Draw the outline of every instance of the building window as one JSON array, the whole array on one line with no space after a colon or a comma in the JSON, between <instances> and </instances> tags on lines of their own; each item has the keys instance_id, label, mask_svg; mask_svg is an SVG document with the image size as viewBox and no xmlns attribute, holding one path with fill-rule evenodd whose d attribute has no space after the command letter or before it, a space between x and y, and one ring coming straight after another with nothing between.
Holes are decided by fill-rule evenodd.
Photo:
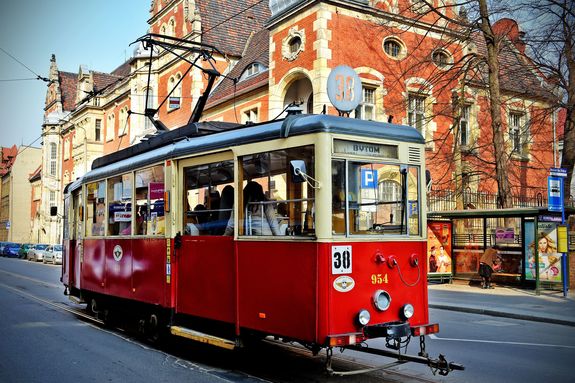
<instances>
[{"instance_id":1,"label":"building window","mask_svg":"<svg viewBox=\"0 0 575 383\"><path fill-rule=\"evenodd\" d=\"M51 207L56 206L56 192L54 191L50 191L49 194L49 206Z\"/></svg>"},{"instance_id":2,"label":"building window","mask_svg":"<svg viewBox=\"0 0 575 383\"><path fill-rule=\"evenodd\" d=\"M292 61L296 59L299 55L299 54L305 50L305 35L304 30L298 30L293 26L289 31L287 36L282 40L282 57L288 61Z\"/></svg>"},{"instance_id":3,"label":"building window","mask_svg":"<svg viewBox=\"0 0 575 383\"><path fill-rule=\"evenodd\" d=\"M255 123L259 122L259 117L258 108L253 108L242 112L242 124L245 124L249 122L251 123Z\"/></svg>"},{"instance_id":4,"label":"building window","mask_svg":"<svg viewBox=\"0 0 575 383\"><path fill-rule=\"evenodd\" d=\"M465 105L462 109L459 123L460 137L460 146L469 146L470 132L469 121L470 111L471 107L469 105Z\"/></svg>"},{"instance_id":5,"label":"building window","mask_svg":"<svg viewBox=\"0 0 575 383\"><path fill-rule=\"evenodd\" d=\"M525 154L526 150L525 149L527 142L527 135L525 118L525 114L521 113L513 112L509 114L509 131L510 139L512 147L512 151L520 155Z\"/></svg>"},{"instance_id":6,"label":"building window","mask_svg":"<svg viewBox=\"0 0 575 383\"><path fill-rule=\"evenodd\" d=\"M102 122L101 119L96 119L95 122L95 140L96 142L100 142L101 140L101 129L102 131L101 122Z\"/></svg>"},{"instance_id":7,"label":"building window","mask_svg":"<svg viewBox=\"0 0 575 383\"><path fill-rule=\"evenodd\" d=\"M106 136L106 141L110 141L114 139L115 137L115 114L110 114L107 119Z\"/></svg>"},{"instance_id":8,"label":"building window","mask_svg":"<svg viewBox=\"0 0 575 383\"><path fill-rule=\"evenodd\" d=\"M445 68L449 65L451 61L450 57L445 51L441 50L437 50L432 53L432 60L437 67L441 68Z\"/></svg>"},{"instance_id":9,"label":"building window","mask_svg":"<svg viewBox=\"0 0 575 383\"><path fill-rule=\"evenodd\" d=\"M70 155L70 139L68 138L67 137L64 141L64 159L67 160L69 159Z\"/></svg>"},{"instance_id":10,"label":"building window","mask_svg":"<svg viewBox=\"0 0 575 383\"><path fill-rule=\"evenodd\" d=\"M181 77L179 73L174 76L170 77L168 84L168 93L171 92L168 102L168 111L172 110L179 109L181 104L182 86L181 81L180 83Z\"/></svg>"},{"instance_id":11,"label":"building window","mask_svg":"<svg viewBox=\"0 0 575 383\"><path fill-rule=\"evenodd\" d=\"M259 63L252 63L246 68L240 77L240 81L242 81L249 78L254 76L267 70L267 68L263 65Z\"/></svg>"},{"instance_id":12,"label":"building window","mask_svg":"<svg viewBox=\"0 0 575 383\"><path fill-rule=\"evenodd\" d=\"M126 134L128 129L128 109L129 108L125 107L119 111L119 123L120 123L119 127L118 136L122 136Z\"/></svg>"},{"instance_id":13,"label":"building window","mask_svg":"<svg viewBox=\"0 0 575 383\"><path fill-rule=\"evenodd\" d=\"M375 120L375 89L363 87L362 92L362 101L358 106L355 111L355 118L366 120Z\"/></svg>"},{"instance_id":14,"label":"building window","mask_svg":"<svg viewBox=\"0 0 575 383\"><path fill-rule=\"evenodd\" d=\"M176 31L176 24L174 19L172 17L169 22L169 28L168 30L169 36L175 36L176 34L175 29Z\"/></svg>"},{"instance_id":15,"label":"building window","mask_svg":"<svg viewBox=\"0 0 575 383\"><path fill-rule=\"evenodd\" d=\"M55 143L51 143L50 146L50 175L54 176L56 175L57 165L57 146Z\"/></svg>"},{"instance_id":16,"label":"building window","mask_svg":"<svg viewBox=\"0 0 575 383\"><path fill-rule=\"evenodd\" d=\"M417 129L421 134L425 136L425 97L418 95L409 95L408 100L408 125L409 125Z\"/></svg>"},{"instance_id":17,"label":"building window","mask_svg":"<svg viewBox=\"0 0 575 383\"><path fill-rule=\"evenodd\" d=\"M405 52L403 46L397 39L393 38L387 38L384 42L384 50L387 55L393 58L397 59L402 58L405 56Z\"/></svg>"}]
</instances>

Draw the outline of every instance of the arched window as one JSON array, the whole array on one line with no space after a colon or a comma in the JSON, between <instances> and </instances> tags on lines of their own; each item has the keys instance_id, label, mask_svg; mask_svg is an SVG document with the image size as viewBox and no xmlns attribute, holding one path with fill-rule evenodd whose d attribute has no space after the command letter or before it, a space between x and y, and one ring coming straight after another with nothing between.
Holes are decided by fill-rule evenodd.
<instances>
[{"instance_id":1,"label":"arched window","mask_svg":"<svg viewBox=\"0 0 575 383\"><path fill-rule=\"evenodd\" d=\"M246 67L246 68L240 77L240 81L242 81L252 77L267 70L268 68L262 64L257 62L254 62Z\"/></svg>"},{"instance_id":2,"label":"arched window","mask_svg":"<svg viewBox=\"0 0 575 383\"><path fill-rule=\"evenodd\" d=\"M129 108L125 107L120 110L119 119L119 127L118 136L122 136L126 134L128 130L128 109Z\"/></svg>"},{"instance_id":3,"label":"arched window","mask_svg":"<svg viewBox=\"0 0 575 383\"><path fill-rule=\"evenodd\" d=\"M444 68L448 66L451 62L451 58L449 54L443 50L439 49L432 53L432 60L436 66L440 68Z\"/></svg>"},{"instance_id":4,"label":"arched window","mask_svg":"<svg viewBox=\"0 0 575 383\"><path fill-rule=\"evenodd\" d=\"M144 98L146 101L146 109L153 109L154 105L152 89L148 88L144 88L142 93ZM148 117L144 117L144 123L145 131L149 131L153 129L154 127L153 123L152 122ZM148 95L147 100L146 95Z\"/></svg>"},{"instance_id":5,"label":"arched window","mask_svg":"<svg viewBox=\"0 0 575 383\"><path fill-rule=\"evenodd\" d=\"M180 81L181 77L180 73L170 77L168 83L168 87L167 92L172 92L169 98L168 103L168 111L172 110L179 109L181 104L182 86Z\"/></svg>"},{"instance_id":6,"label":"arched window","mask_svg":"<svg viewBox=\"0 0 575 383\"><path fill-rule=\"evenodd\" d=\"M384 40L383 47L386 54L390 57L396 59L403 59L406 55L406 50L403 44L396 38L391 37Z\"/></svg>"},{"instance_id":7,"label":"arched window","mask_svg":"<svg viewBox=\"0 0 575 383\"><path fill-rule=\"evenodd\" d=\"M106 134L106 141L110 141L114 139L115 137L115 114L110 114L107 119Z\"/></svg>"},{"instance_id":8,"label":"arched window","mask_svg":"<svg viewBox=\"0 0 575 383\"><path fill-rule=\"evenodd\" d=\"M175 36L176 34L175 29L176 31L176 23L174 18L170 19L168 29L168 35L171 36Z\"/></svg>"}]
</instances>

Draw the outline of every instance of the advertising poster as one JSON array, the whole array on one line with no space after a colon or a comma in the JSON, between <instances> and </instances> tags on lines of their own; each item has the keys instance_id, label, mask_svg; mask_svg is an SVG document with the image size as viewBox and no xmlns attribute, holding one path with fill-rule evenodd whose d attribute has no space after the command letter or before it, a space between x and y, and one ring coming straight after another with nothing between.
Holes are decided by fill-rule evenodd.
<instances>
[{"instance_id":1,"label":"advertising poster","mask_svg":"<svg viewBox=\"0 0 575 383\"><path fill-rule=\"evenodd\" d=\"M561 258L562 254L557 252L557 224L553 222L539 222L537 229L537 237L534 238L533 222L527 222L525 232L525 243L527 248L525 250L526 258L526 280L535 280L536 276L535 267L539 267L539 281L561 282ZM536 246L539 254L539 264L536 266L535 257L535 250Z\"/></svg>"},{"instance_id":2,"label":"advertising poster","mask_svg":"<svg viewBox=\"0 0 575 383\"><path fill-rule=\"evenodd\" d=\"M451 231L451 223L447 222L428 222L428 235L427 248L428 272L431 273L452 273Z\"/></svg>"}]
</instances>

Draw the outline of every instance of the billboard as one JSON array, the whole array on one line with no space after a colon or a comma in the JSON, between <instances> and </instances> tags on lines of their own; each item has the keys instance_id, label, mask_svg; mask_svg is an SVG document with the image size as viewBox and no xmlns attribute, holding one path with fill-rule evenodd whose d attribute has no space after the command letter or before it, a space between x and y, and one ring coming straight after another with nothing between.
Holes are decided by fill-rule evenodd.
<instances>
[{"instance_id":1,"label":"billboard","mask_svg":"<svg viewBox=\"0 0 575 383\"><path fill-rule=\"evenodd\" d=\"M534 238L534 222L526 222L525 227L525 250L526 258L525 263L526 267L525 272L526 280L535 280L536 276L536 267L539 269L539 281L562 282L561 265L561 260L562 254L557 252L557 223L553 222L538 222L537 231L537 237ZM539 261L538 265L536 265L535 254L536 246L538 251Z\"/></svg>"},{"instance_id":2,"label":"billboard","mask_svg":"<svg viewBox=\"0 0 575 383\"><path fill-rule=\"evenodd\" d=\"M450 222L428 222L427 260L428 272L431 273L452 273L452 254L451 243L452 227Z\"/></svg>"}]
</instances>

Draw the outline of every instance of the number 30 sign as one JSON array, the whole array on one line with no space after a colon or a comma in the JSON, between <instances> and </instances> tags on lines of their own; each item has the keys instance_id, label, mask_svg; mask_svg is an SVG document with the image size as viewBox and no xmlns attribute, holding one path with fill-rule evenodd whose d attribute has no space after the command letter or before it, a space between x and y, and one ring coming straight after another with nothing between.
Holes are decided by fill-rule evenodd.
<instances>
[{"instance_id":1,"label":"number 30 sign","mask_svg":"<svg viewBox=\"0 0 575 383\"><path fill-rule=\"evenodd\" d=\"M352 246L332 246L332 274L348 274L352 273Z\"/></svg>"},{"instance_id":2,"label":"number 30 sign","mask_svg":"<svg viewBox=\"0 0 575 383\"><path fill-rule=\"evenodd\" d=\"M335 108L342 112L351 112L359 105L362 95L362 86L360 78L354 70L349 66L341 65L333 69L328 77L328 82L327 86L328 96Z\"/></svg>"}]
</instances>

